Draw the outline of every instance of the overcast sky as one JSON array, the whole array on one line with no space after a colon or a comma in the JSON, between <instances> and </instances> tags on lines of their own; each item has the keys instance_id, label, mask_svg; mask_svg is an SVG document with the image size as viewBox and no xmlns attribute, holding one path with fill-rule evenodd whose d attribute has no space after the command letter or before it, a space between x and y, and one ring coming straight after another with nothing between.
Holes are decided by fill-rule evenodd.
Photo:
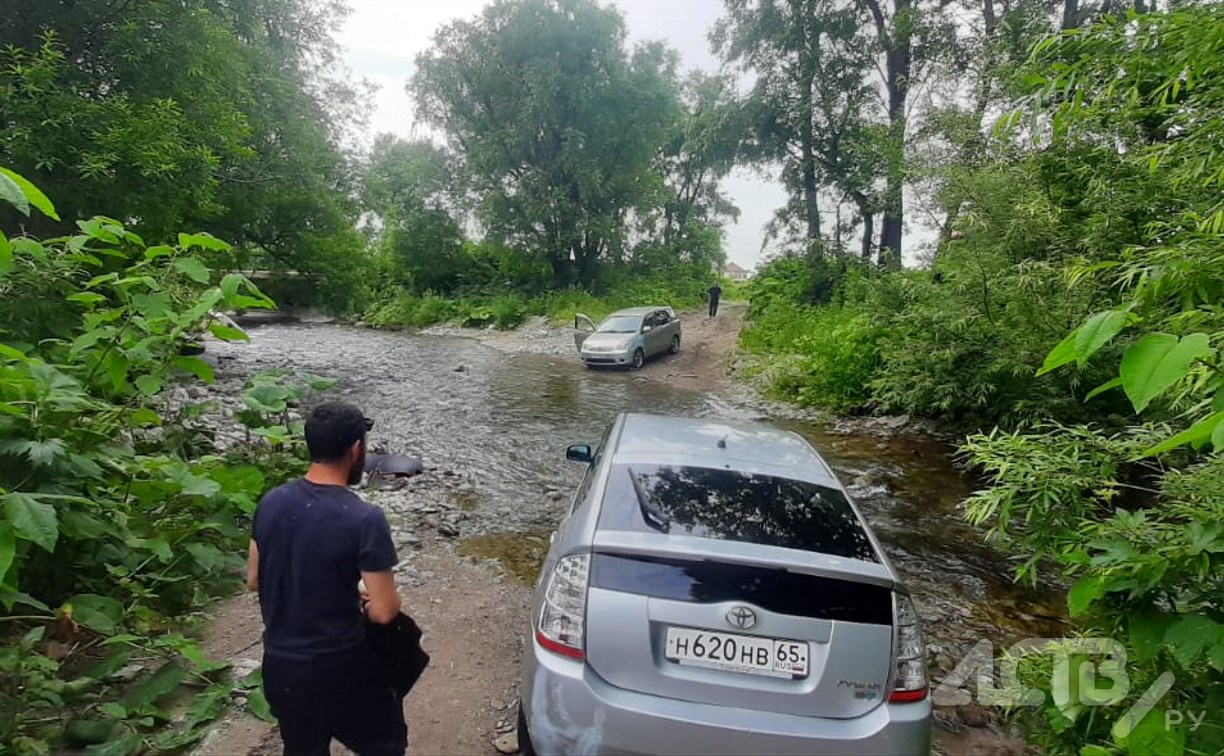
<instances>
[{"instance_id":1,"label":"overcast sky","mask_svg":"<svg viewBox=\"0 0 1224 756\"><path fill-rule=\"evenodd\" d=\"M403 86L414 72L414 56L428 48L436 29L455 19L476 17L488 0L347 0L353 10L339 36L349 68L356 77L366 79L378 86L369 110L369 137L387 131L404 137L425 136L423 127L414 133L414 104ZM630 42L663 39L680 54L683 68L716 71L719 66L705 35L722 13L722 0L612 0L625 16ZM786 199L780 185L741 168L724 181L724 188L742 212L738 223L728 228L726 247L728 259L746 268L755 268L759 259L764 226Z\"/></svg>"}]
</instances>

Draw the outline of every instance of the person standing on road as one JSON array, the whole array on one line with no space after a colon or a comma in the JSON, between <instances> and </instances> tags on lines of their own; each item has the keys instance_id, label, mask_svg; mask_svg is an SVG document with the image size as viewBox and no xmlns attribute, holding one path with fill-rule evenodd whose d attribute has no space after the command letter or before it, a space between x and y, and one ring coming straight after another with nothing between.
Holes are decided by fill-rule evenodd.
<instances>
[{"instance_id":1,"label":"person standing on road","mask_svg":"<svg viewBox=\"0 0 1224 756\"><path fill-rule=\"evenodd\" d=\"M708 290L709 298L709 317L712 318L716 316L719 305L722 289L716 281Z\"/></svg>"},{"instance_id":2,"label":"person standing on road","mask_svg":"<svg viewBox=\"0 0 1224 756\"><path fill-rule=\"evenodd\" d=\"M366 620L385 625L397 618L401 606L392 570L398 560L385 514L347 488L362 480L367 434L374 424L357 407L343 403L325 403L311 411L304 428L311 464L304 478L285 483L265 495L256 510L247 571L248 588L258 591L264 626L263 682L266 698L279 724L286 754L328 755L333 737L359 755L403 755L407 748L407 729L401 700L386 669L367 641Z\"/></svg>"}]
</instances>

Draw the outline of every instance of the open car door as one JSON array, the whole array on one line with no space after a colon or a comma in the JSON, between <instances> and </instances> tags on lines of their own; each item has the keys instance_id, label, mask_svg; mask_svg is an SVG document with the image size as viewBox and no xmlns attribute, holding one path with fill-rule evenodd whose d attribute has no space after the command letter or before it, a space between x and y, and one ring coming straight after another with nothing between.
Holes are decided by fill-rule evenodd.
<instances>
[{"instance_id":1,"label":"open car door","mask_svg":"<svg viewBox=\"0 0 1224 756\"><path fill-rule=\"evenodd\" d=\"M595 331L596 327L593 321L586 314L576 313L574 319L574 340L576 349L581 350L582 345L588 336Z\"/></svg>"}]
</instances>

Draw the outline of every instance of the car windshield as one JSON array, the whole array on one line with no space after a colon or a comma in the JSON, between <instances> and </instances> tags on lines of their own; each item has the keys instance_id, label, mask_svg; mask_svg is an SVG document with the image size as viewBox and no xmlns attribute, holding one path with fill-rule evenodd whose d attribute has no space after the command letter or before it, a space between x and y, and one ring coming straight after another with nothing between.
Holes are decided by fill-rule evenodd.
<instances>
[{"instance_id":1,"label":"car windshield","mask_svg":"<svg viewBox=\"0 0 1224 756\"><path fill-rule=\"evenodd\" d=\"M599 529L662 533L760 544L822 553L868 561L879 561L867 533L843 493L836 489L804 481L718 468L638 464L618 465L611 470L599 523Z\"/></svg>"},{"instance_id":2,"label":"car windshield","mask_svg":"<svg viewBox=\"0 0 1224 756\"><path fill-rule=\"evenodd\" d=\"M597 332L602 333L636 333L640 326L642 319L640 316L623 316L613 315L604 320L598 327Z\"/></svg>"}]
</instances>

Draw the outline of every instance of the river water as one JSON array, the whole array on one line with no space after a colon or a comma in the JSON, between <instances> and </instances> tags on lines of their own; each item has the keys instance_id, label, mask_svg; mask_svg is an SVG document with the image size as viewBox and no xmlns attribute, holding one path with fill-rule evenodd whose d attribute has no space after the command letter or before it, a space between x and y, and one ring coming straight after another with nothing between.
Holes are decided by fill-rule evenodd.
<instances>
[{"instance_id":1,"label":"river water","mask_svg":"<svg viewBox=\"0 0 1224 756\"><path fill-rule=\"evenodd\" d=\"M804 435L822 453L845 482L911 588L925 623L935 678L946 672L981 638L997 644L1060 634L1062 610L1057 592L1027 589L1011 582L1011 563L962 521L957 506L972 489L972 481L954 469L948 446L933 440L834 433L819 424L780 417L739 389L716 393L680 390L637 373L584 370L573 357L505 353L470 339L378 331L343 326L290 323L252 327L248 343L210 344L209 351L229 370L240 372L288 368L308 371L340 380L329 396L356 402L377 424L371 436L390 451L423 457L428 464L461 472L470 486L469 523L474 533L538 533L555 525L582 471L562 457L568 444L596 441L615 414L625 410L771 422Z\"/></svg>"}]
</instances>

